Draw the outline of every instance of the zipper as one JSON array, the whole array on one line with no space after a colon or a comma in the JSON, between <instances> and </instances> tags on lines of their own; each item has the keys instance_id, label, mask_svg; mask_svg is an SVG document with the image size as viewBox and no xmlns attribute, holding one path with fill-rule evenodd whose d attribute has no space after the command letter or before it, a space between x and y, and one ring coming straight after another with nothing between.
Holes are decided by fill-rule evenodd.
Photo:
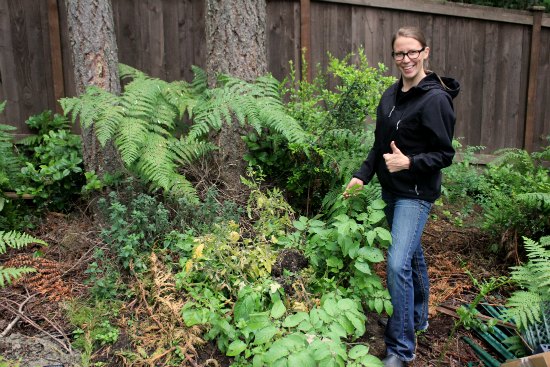
<instances>
[{"instance_id":1,"label":"zipper","mask_svg":"<svg viewBox=\"0 0 550 367\"><path fill-rule=\"evenodd\" d=\"M419 192L418 191L416 183L414 189L415 191L417 196L419 196Z\"/></svg>"},{"instance_id":2,"label":"zipper","mask_svg":"<svg viewBox=\"0 0 550 367\"><path fill-rule=\"evenodd\" d=\"M401 121L401 119L397 122L396 127L396 132L399 128L399 125Z\"/></svg>"},{"instance_id":3,"label":"zipper","mask_svg":"<svg viewBox=\"0 0 550 367\"><path fill-rule=\"evenodd\" d=\"M394 105L391 110L388 116L389 117L391 117L392 114L395 109L395 105Z\"/></svg>"}]
</instances>

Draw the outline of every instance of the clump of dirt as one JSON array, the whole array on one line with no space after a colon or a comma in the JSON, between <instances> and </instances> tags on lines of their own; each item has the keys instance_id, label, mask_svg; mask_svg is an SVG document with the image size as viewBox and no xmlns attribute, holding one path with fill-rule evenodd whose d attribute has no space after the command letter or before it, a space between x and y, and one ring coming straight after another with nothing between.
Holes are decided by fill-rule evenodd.
<instances>
[{"instance_id":1,"label":"clump of dirt","mask_svg":"<svg viewBox=\"0 0 550 367\"><path fill-rule=\"evenodd\" d=\"M296 249L284 249L279 254L272 268L272 273L273 279L277 281L283 288L286 295L292 295L296 293L294 286L297 274L303 269L307 267L309 263L306 257L302 253L302 252Z\"/></svg>"},{"instance_id":2,"label":"clump of dirt","mask_svg":"<svg viewBox=\"0 0 550 367\"><path fill-rule=\"evenodd\" d=\"M81 366L81 360L80 353L73 350L69 353L63 350L63 348L55 343L50 338L38 336L28 336L15 332L8 336L0 339L0 356L9 361L18 361L21 366L38 366L40 367L52 365L62 365L65 367L77 367Z\"/></svg>"}]
</instances>

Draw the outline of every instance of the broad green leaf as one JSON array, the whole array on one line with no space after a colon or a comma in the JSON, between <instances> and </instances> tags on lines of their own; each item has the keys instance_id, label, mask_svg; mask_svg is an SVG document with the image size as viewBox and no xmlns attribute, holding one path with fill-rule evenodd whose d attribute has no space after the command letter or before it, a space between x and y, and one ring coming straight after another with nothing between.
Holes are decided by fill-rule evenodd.
<instances>
[{"instance_id":1,"label":"broad green leaf","mask_svg":"<svg viewBox=\"0 0 550 367\"><path fill-rule=\"evenodd\" d=\"M302 321L297 327L297 329L306 333L311 331L314 329L313 326L309 320L309 319Z\"/></svg>"},{"instance_id":2,"label":"broad green leaf","mask_svg":"<svg viewBox=\"0 0 550 367\"><path fill-rule=\"evenodd\" d=\"M288 358L288 365L290 366L303 367L316 367L316 362L315 360L306 349L296 353L291 354Z\"/></svg>"},{"instance_id":3,"label":"broad green leaf","mask_svg":"<svg viewBox=\"0 0 550 367\"><path fill-rule=\"evenodd\" d=\"M278 319L283 316L286 312L286 308L281 300L275 302L271 310L271 317L275 319Z\"/></svg>"},{"instance_id":4,"label":"broad green leaf","mask_svg":"<svg viewBox=\"0 0 550 367\"><path fill-rule=\"evenodd\" d=\"M331 352L329 348L324 345L320 345L322 346L315 348L313 354L313 358L317 361L321 361L325 359L326 358L331 356ZM324 343L322 342L318 341L320 342L318 343Z\"/></svg>"},{"instance_id":5,"label":"broad green leaf","mask_svg":"<svg viewBox=\"0 0 550 367\"><path fill-rule=\"evenodd\" d=\"M357 308L357 304L352 300L348 298L343 298L338 301L338 307L342 310L356 310Z\"/></svg>"},{"instance_id":6,"label":"broad green leaf","mask_svg":"<svg viewBox=\"0 0 550 367\"><path fill-rule=\"evenodd\" d=\"M259 330L255 335L254 344L264 344L272 340L273 336L275 336L279 330L277 327L273 326L268 326L264 328Z\"/></svg>"},{"instance_id":7,"label":"broad green leaf","mask_svg":"<svg viewBox=\"0 0 550 367\"><path fill-rule=\"evenodd\" d=\"M339 325L345 329L346 335L351 334L355 331L355 329L353 325L349 319L343 314L341 314L338 318L337 320Z\"/></svg>"},{"instance_id":8,"label":"broad green leaf","mask_svg":"<svg viewBox=\"0 0 550 367\"><path fill-rule=\"evenodd\" d=\"M257 296L254 294L247 294L238 300L235 305L234 310L234 318L237 322L240 319L248 320L249 316L255 311L255 305Z\"/></svg>"},{"instance_id":9,"label":"broad green leaf","mask_svg":"<svg viewBox=\"0 0 550 367\"><path fill-rule=\"evenodd\" d=\"M339 258L334 256L330 256L326 261L327 265L328 266L332 268L341 269L343 268L343 263L342 259Z\"/></svg>"},{"instance_id":10,"label":"broad green leaf","mask_svg":"<svg viewBox=\"0 0 550 367\"><path fill-rule=\"evenodd\" d=\"M378 298L377 297L374 301L374 307L377 313L380 314L381 314L384 308L384 302L382 299Z\"/></svg>"},{"instance_id":11,"label":"broad green leaf","mask_svg":"<svg viewBox=\"0 0 550 367\"><path fill-rule=\"evenodd\" d=\"M301 231L303 231L306 229L307 225L307 221L308 221L307 217L301 216L298 221L293 221L293 224L295 228Z\"/></svg>"},{"instance_id":12,"label":"broad green leaf","mask_svg":"<svg viewBox=\"0 0 550 367\"><path fill-rule=\"evenodd\" d=\"M263 312L261 313L254 313L249 316L249 319L247 323L247 326L251 331L255 331L263 328L272 324L271 320L270 320L267 312Z\"/></svg>"},{"instance_id":13,"label":"broad green leaf","mask_svg":"<svg viewBox=\"0 0 550 367\"><path fill-rule=\"evenodd\" d=\"M247 348L247 344L240 340L236 340L229 344L228 349L226 355L229 356L237 356Z\"/></svg>"},{"instance_id":14,"label":"broad green leaf","mask_svg":"<svg viewBox=\"0 0 550 367\"><path fill-rule=\"evenodd\" d=\"M354 265L356 269L365 274L371 274L371 269L368 263L360 262L361 261L356 261Z\"/></svg>"},{"instance_id":15,"label":"broad green leaf","mask_svg":"<svg viewBox=\"0 0 550 367\"><path fill-rule=\"evenodd\" d=\"M377 227L373 230L376 232L377 236L381 242L381 243L384 247L388 247L391 243L391 233L386 229L381 227Z\"/></svg>"},{"instance_id":16,"label":"broad green leaf","mask_svg":"<svg viewBox=\"0 0 550 367\"><path fill-rule=\"evenodd\" d=\"M372 355L366 355L362 357L359 360L362 364L365 367L384 367L384 365L382 361L376 357Z\"/></svg>"},{"instance_id":17,"label":"broad green leaf","mask_svg":"<svg viewBox=\"0 0 550 367\"><path fill-rule=\"evenodd\" d=\"M391 302L392 301L386 300L384 302L384 307L386 311L386 312L390 317L393 313L393 306Z\"/></svg>"},{"instance_id":18,"label":"broad green leaf","mask_svg":"<svg viewBox=\"0 0 550 367\"><path fill-rule=\"evenodd\" d=\"M324 302L322 306L322 310L323 308L327 313L328 315L332 316L336 316L339 312L337 302L332 298L327 298Z\"/></svg>"},{"instance_id":19,"label":"broad green leaf","mask_svg":"<svg viewBox=\"0 0 550 367\"><path fill-rule=\"evenodd\" d=\"M297 313L289 316L285 318L283 322L283 326L286 327L295 327L305 320L309 320L309 316L307 313L303 312L299 312Z\"/></svg>"},{"instance_id":20,"label":"broad green leaf","mask_svg":"<svg viewBox=\"0 0 550 367\"><path fill-rule=\"evenodd\" d=\"M272 366L274 362L282 358L288 356L289 352L288 348L281 343L275 342L264 355L263 360L265 362L267 366Z\"/></svg>"},{"instance_id":21,"label":"broad green leaf","mask_svg":"<svg viewBox=\"0 0 550 367\"><path fill-rule=\"evenodd\" d=\"M345 338L347 337L347 333L345 329L341 324L337 323L332 323L329 328L330 331L336 335L341 338Z\"/></svg>"},{"instance_id":22,"label":"broad green leaf","mask_svg":"<svg viewBox=\"0 0 550 367\"><path fill-rule=\"evenodd\" d=\"M382 199L376 199L371 203L370 208L376 210L381 210L385 208L386 204Z\"/></svg>"},{"instance_id":23,"label":"broad green leaf","mask_svg":"<svg viewBox=\"0 0 550 367\"><path fill-rule=\"evenodd\" d=\"M371 224L375 224L381 222L384 218L385 220L385 214L384 212L380 210L379 212L378 210L376 211L371 212L368 218L368 222Z\"/></svg>"},{"instance_id":24,"label":"broad green leaf","mask_svg":"<svg viewBox=\"0 0 550 367\"><path fill-rule=\"evenodd\" d=\"M349 358L353 359L357 359L364 356L368 355L369 351L369 347L365 345L355 345L348 353Z\"/></svg>"},{"instance_id":25,"label":"broad green leaf","mask_svg":"<svg viewBox=\"0 0 550 367\"><path fill-rule=\"evenodd\" d=\"M373 230L366 232L367 243L371 246L374 244L374 240L375 240L377 233Z\"/></svg>"},{"instance_id":26,"label":"broad green leaf","mask_svg":"<svg viewBox=\"0 0 550 367\"><path fill-rule=\"evenodd\" d=\"M373 263L381 262L385 259L381 250L375 247L361 247L358 252L358 256L362 257L364 259Z\"/></svg>"},{"instance_id":27,"label":"broad green leaf","mask_svg":"<svg viewBox=\"0 0 550 367\"><path fill-rule=\"evenodd\" d=\"M364 318L360 318L354 314L348 313L346 315L347 319L348 318L355 328L356 332L355 331L354 336L358 337L364 334L366 330L365 326L365 322Z\"/></svg>"}]
</instances>

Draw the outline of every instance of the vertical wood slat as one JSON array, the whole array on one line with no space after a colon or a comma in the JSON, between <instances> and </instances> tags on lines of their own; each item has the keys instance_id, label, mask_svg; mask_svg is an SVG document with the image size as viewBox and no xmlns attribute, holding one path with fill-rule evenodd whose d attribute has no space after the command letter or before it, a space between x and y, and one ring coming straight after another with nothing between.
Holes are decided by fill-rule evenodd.
<instances>
[{"instance_id":1,"label":"vertical wood slat","mask_svg":"<svg viewBox=\"0 0 550 367\"><path fill-rule=\"evenodd\" d=\"M536 97L538 73L540 49L542 15L545 8L541 6L535 6L533 9L533 23L531 39L530 59L529 70L529 79L527 91L527 107L525 123L525 133L524 137L523 148L528 151L532 151L533 149L534 128L536 108Z\"/></svg>"},{"instance_id":2,"label":"vertical wood slat","mask_svg":"<svg viewBox=\"0 0 550 367\"><path fill-rule=\"evenodd\" d=\"M61 41L57 0L48 0L48 22L49 28L50 52L52 69L53 89L54 100L57 101L65 96L63 72L63 61L61 47ZM61 108L59 104L55 102L55 112L62 113Z\"/></svg>"},{"instance_id":3,"label":"vertical wood slat","mask_svg":"<svg viewBox=\"0 0 550 367\"><path fill-rule=\"evenodd\" d=\"M312 81L312 73L311 52L311 5L310 0L300 0L300 30L301 28L300 37L300 48L304 54L304 59L307 66L307 74L305 77L307 81Z\"/></svg>"},{"instance_id":4,"label":"vertical wood slat","mask_svg":"<svg viewBox=\"0 0 550 367\"><path fill-rule=\"evenodd\" d=\"M21 115L19 99L19 93L17 87L17 79L15 76L15 59L13 49L13 45L11 27L11 16L9 7L6 1L0 1L0 99L7 102L4 112L0 116L0 123L5 123L19 128L21 123L19 117Z\"/></svg>"}]
</instances>

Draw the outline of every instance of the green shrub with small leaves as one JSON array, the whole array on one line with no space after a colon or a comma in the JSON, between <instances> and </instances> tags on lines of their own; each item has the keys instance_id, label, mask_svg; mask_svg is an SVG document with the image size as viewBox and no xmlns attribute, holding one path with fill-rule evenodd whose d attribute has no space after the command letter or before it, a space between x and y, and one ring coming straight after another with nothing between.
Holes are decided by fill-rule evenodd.
<instances>
[{"instance_id":1,"label":"green shrub with small leaves","mask_svg":"<svg viewBox=\"0 0 550 367\"><path fill-rule=\"evenodd\" d=\"M392 77L383 75L388 70L380 63L376 68L369 65L363 49L359 49L357 53L352 53L340 60L331 56L326 72L319 71L311 82L298 79L292 64L290 76L282 83L281 92L288 101L286 105L288 112L314 139L309 145L288 144L275 133L263 134L251 133L245 139L251 153L245 157L251 165L260 166L266 175L273 178L275 184L285 190L292 205L303 213L315 213L320 210L323 199L328 193L340 190L343 183L349 181L352 174L362 164L374 139L373 124L366 124L376 119L376 108L384 90L396 80ZM329 87L329 80L335 81L336 86L332 91ZM307 74L307 64L303 63L302 75Z\"/></svg>"}]
</instances>

